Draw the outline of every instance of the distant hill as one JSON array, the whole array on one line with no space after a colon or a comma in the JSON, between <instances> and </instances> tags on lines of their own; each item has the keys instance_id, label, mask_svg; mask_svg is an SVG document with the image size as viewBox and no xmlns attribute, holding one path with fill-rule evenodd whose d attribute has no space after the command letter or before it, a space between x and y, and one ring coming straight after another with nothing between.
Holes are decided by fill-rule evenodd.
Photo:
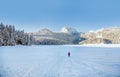
<instances>
[{"instance_id":1,"label":"distant hill","mask_svg":"<svg viewBox=\"0 0 120 77\"><path fill-rule=\"evenodd\" d=\"M37 44L59 44L57 45L62 44L78 44L79 42L80 37L80 33L78 33L75 29L69 28L64 28L66 27L62 28L63 29L59 32L52 32L51 30L47 29L43 29L37 32L32 33L33 36L37 42Z\"/></svg>"},{"instance_id":2,"label":"distant hill","mask_svg":"<svg viewBox=\"0 0 120 77\"><path fill-rule=\"evenodd\" d=\"M115 27L111 28L107 28L94 31L86 32L82 34L81 33L81 37L85 38L87 40L80 41L79 44L99 44L103 43L108 44L110 43L115 44L119 44L120 42L120 28L118 27Z\"/></svg>"}]
</instances>

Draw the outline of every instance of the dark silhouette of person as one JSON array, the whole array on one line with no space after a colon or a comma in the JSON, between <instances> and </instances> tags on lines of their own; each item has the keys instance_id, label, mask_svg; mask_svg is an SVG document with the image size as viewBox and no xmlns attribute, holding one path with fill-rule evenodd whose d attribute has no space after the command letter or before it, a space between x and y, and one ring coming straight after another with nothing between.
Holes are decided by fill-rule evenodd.
<instances>
[{"instance_id":1,"label":"dark silhouette of person","mask_svg":"<svg viewBox=\"0 0 120 77\"><path fill-rule=\"evenodd\" d=\"M70 52L68 52L68 57L70 57Z\"/></svg>"}]
</instances>

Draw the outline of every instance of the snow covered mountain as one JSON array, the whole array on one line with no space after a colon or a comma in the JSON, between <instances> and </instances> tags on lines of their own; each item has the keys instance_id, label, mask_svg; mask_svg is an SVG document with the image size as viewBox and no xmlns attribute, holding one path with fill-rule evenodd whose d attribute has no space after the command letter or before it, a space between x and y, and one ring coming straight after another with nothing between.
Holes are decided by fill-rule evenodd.
<instances>
[{"instance_id":1,"label":"snow covered mountain","mask_svg":"<svg viewBox=\"0 0 120 77\"><path fill-rule=\"evenodd\" d=\"M97 44L106 43L106 44L110 43L115 44L119 44L120 42L120 28L118 27L113 27L111 28L107 28L94 31L92 31L81 34L81 37L85 38L86 40L80 42L80 44Z\"/></svg>"},{"instance_id":2,"label":"snow covered mountain","mask_svg":"<svg viewBox=\"0 0 120 77\"><path fill-rule=\"evenodd\" d=\"M76 30L76 29L69 27L63 27L61 30L62 33L72 33L73 34L78 33Z\"/></svg>"},{"instance_id":3,"label":"snow covered mountain","mask_svg":"<svg viewBox=\"0 0 120 77\"><path fill-rule=\"evenodd\" d=\"M33 33L36 34L50 34L54 33L50 30L46 28L45 29L39 30L40 31Z\"/></svg>"},{"instance_id":4,"label":"snow covered mountain","mask_svg":"<svg viewBox=\"0 0 120 77\"><path fill-rule=\"evenodd\" d=\"M65 28L61 28L63 29L59 32L52 32L51 30L47 29L43 29L37 32L32 33L34 38L36 39L38 45L39 44L48 44L46 45L52 44L56 44L54 45L59 44L77 44L80 38L80 34L73 28L67 27L63 27Z\"/></svg>"}]
</instances>

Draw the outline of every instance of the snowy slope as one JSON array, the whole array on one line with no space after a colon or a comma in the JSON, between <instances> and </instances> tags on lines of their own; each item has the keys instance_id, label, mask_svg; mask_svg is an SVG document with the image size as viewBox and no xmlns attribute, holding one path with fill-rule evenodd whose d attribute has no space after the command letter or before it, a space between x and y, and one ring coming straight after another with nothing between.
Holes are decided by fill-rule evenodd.
<instances>
[{"instance_id":1,"label":"snowy slope","mask_svg":"<svg viewBox=\"0 0 120 77\"><path fill-rule=\"evenodd\" d=\"M70 46L64 45L66 46L16 46L12 47L10 46L4 47L0 47L0 77L120 77L120 48L102 48L94 47L76 46ZM69 57L68 58L67 53L69 50L71 53L71 57Z\"/></svg>"}]
</instances>

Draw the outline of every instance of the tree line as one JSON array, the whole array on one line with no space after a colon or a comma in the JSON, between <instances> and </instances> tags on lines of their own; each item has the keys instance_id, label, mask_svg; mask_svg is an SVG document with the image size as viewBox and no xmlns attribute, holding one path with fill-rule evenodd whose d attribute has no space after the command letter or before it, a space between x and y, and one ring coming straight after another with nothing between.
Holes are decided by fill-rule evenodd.
<instances>
[{"instance_id":1,"label":"tree line","mask_svg":"<svg viewBox=\"0 0 120 77\"><path fill-rule=\"evenodd\" d=\"M29 34L24 32L24 30L15 30L15 27L12 25L5 25L2 23L0 23L0 46L7 46L11 45L9 46L20 45L18 44L23 45L30 45L34 44L34 40L33 36Z\"/></svg>"}]
</instances>

